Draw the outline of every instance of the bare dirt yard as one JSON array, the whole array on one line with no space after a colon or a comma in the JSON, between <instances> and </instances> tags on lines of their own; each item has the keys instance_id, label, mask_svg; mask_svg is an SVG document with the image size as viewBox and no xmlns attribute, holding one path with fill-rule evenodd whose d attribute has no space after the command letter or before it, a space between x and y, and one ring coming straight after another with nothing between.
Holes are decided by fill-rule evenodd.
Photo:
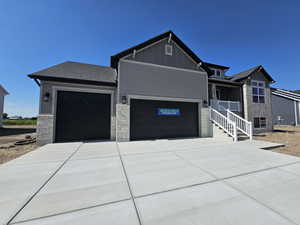
<instances>
[{"instance_id":1,"label":"bare dirt yard","mask_svg":"<svg viewBox=\"0 0 300 225\"><path fill-rule=\"evenodd\" d=\"M2 164L18 157L22 155L31 151L35 150L37 147L35 143L31 144L24 145L20 145L16 146L14 142L22 140L28 135L32 136L36 136L35 135L36 130L34 125L11 125L9 126L5 126L2 128L0 128L0 164Z\"/></svg>"},{"instance_id":2,"label":"bare dirt yard","mask_svg":"<svg viewBox=\"0 0 300 225\"><path fill-rule=\"evenodd\" d=\"M294 127L296 126L274 126L274 128L273 132L270 132L262 133L261 136L256 136L255 139L258 140L263 140L272 142L285 144L285 146L283 147L273 149L273 151L277 152L296 156L300 157L300 126Z\"/></svg>"}]
</instances>

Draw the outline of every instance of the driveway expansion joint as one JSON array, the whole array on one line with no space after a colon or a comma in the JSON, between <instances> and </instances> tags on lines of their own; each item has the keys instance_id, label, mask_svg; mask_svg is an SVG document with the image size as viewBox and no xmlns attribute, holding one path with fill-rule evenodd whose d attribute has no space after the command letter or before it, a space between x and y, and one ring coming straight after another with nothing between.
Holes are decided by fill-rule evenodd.
<instances>
[{"instance_id":1,"label":"driveway expansion joint","mask_svg":"<svg viewBox=\"0 0 300 225\"><path fill-rule=\"evenodd\" d=\"M16 217L31 201L49 182L61 169L72 157L75 153L79 150L83 143L81 143L75 150L75 151L71 153L69 157L65 160L63 162L54 172L54 173L50 175L50 176L38 189L29 199L25 201L24 205L18 210L17 211L12 217L12 218L8 220L7 225L12 224L14 223L11 223Z\"/></svg>"},{"instance_id":2,"label":"driveway expansion joint","mask_svg":"<svg viewBox=\"0 0 300 225\"><path fill-rule=\"evenodd\" d=\"M59 213L49 215L45 216L37 217L30 219L20 221L11 223L7 225L15 224L18 224L26 222L38 220L48 218L57 216L67 214L76 212L89 209L100 207L108 205L122 202L126 201L131 200L131 198L127 198L125 199L119 200L105 203L91 206L77 209L72 210L68 211L66 211Z\"/></svg>"},{"instance_id":3,"label":"driveway expansion joint","mask_svg":"<svg viewBox=\"0 0 300 225\"><path fill-rule=\"evenodd\" d=\"M200 169L204 172L208 173L210 175L216 179L216 180L208 182L207 183L221 182L226 185L245 196L251 199L257 203L257 204L261 205L266 208L277 214L286 220L295 225L300 225L296 223L289 218L283 215L278 211L276 210L264 203L251 196L245 192L236 187L228 182L227 181L227 180L238 177L249 175L261 172L267 171L278 168L279 169L283 167L300 163L299 161L297 162L288 163L284 165L275 166L270 168L263 169L250 172L237 175L229 177L221 178L216 177L215 175L200 167L195 165L187 160L179 156L175 153L178 157L186 161Z\"/></svg>"},{"instance_id":4,"label":"driveway expansion joint","mask_svg":"<svg viewBox=\"0 0 300 225\"><path fill-rule=\"evenodd\" d=\"M129 177L128 179L127 171L126 171L122 156L119 148L118 142L116 142L116 145L119 156L122 166L123 171L128 185L129 190L131 197L134 207L134 208L136 212L138 221L140 225L142 225L142 221L141 220L139 211L136 205L135 199L133 193L132 188L130 184Z\"/></svg>"}]
</instances>

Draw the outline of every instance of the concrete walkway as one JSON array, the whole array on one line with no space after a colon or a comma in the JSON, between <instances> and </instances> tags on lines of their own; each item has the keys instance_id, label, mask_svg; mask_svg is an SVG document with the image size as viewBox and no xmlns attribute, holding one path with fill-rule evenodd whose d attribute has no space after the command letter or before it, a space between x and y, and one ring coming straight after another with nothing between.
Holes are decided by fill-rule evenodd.
<instances>
[{"instance_id":1,"label":"concrete walkway","mask_svg":"<svg viewBox=\"0 0 300 225\"><path fill-rule=\"evenodd\" d=\"M48 145L4 165L0 166L0 224L41 225L79 225L83 224L136 225L175 225L190 224L213 225L220 224L257 225L268 224L277 225L300 224L300 158L259 149L265 146L270 146L270 143L254 142L242 142L234 143L224 140L206 139L193 139L145 141L119 143L111 142L54 144Z\"/></svg>"}]
</instances>

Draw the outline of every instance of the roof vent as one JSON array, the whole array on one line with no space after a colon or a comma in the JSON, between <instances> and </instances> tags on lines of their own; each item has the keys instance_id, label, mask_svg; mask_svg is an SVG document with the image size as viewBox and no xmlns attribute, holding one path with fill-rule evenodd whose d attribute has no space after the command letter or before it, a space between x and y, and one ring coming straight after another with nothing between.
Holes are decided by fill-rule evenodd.
<instances>
[{"instance_id":1,"label":"roof vent","mask_svg":"<svg viewBox=\"0 0 300 225\"><path fill-rule=\"evenodd\" d=\"M167 55L172 56L173 50L173 46L168 44L166 44L165 47L165 55Z\"/></svg>"}]
</instances>

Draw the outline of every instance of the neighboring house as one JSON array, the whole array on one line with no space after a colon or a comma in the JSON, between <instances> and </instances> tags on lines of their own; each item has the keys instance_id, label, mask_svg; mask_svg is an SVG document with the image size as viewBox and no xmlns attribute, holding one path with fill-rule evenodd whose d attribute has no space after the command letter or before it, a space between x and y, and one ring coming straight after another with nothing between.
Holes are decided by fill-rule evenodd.
<instances>
[{"instance_id":1,"label":"neighboring house","mask_svg":"<svg viewBox=\"0 0 300 225\"><path fill-rule=\"evenodd\" d=\"M207 137L212 136L212 126L209 113L209 105L224 114L224 109L228 109L253 122L255 131L272 130L271 94L269 85L274 81L263 67L259 66L232 76L226 76L225 74L229 67L210 63L203 61L173 33L169 31L117 54L111 57L111 66L107 67L73 62L65 62L28 75L40 85L40 105L37 129L37 138L39 144L58 142L100 139L106 139L122 141L164 138L193 137Z\"/></svg>"},{"instance_id":2,"label":"neighboring house","mask_svg":"<svg viewBox=\"0 0 300 225\"><path fill-rule=\"evenodd\" d=\"M277 125L300 125L300 93L298 94L295 92L279 89L272 88L272 105L273 119L273 123Z\"/></svg>"},{"instance_id":3,"label":"neighboring house","mask_svg":"<svg viewBox=\"0 0 300 225\"><path fill-rule=\"evenodd\" d=\"M296 94L300 94L300 90L294 90L293 92L298 93Z\"/></svg>"},{"instance_id":4,"label":"neighboring house","mask_svg":"<svg viewBox=\"0 0 300 225\"><path fill-rule=\"evenodd\" d=\"M0 127L2 127L3 123L3 118L4 102L4 97L9 94L0 83Z\"/></svg>"}]
</instances>

